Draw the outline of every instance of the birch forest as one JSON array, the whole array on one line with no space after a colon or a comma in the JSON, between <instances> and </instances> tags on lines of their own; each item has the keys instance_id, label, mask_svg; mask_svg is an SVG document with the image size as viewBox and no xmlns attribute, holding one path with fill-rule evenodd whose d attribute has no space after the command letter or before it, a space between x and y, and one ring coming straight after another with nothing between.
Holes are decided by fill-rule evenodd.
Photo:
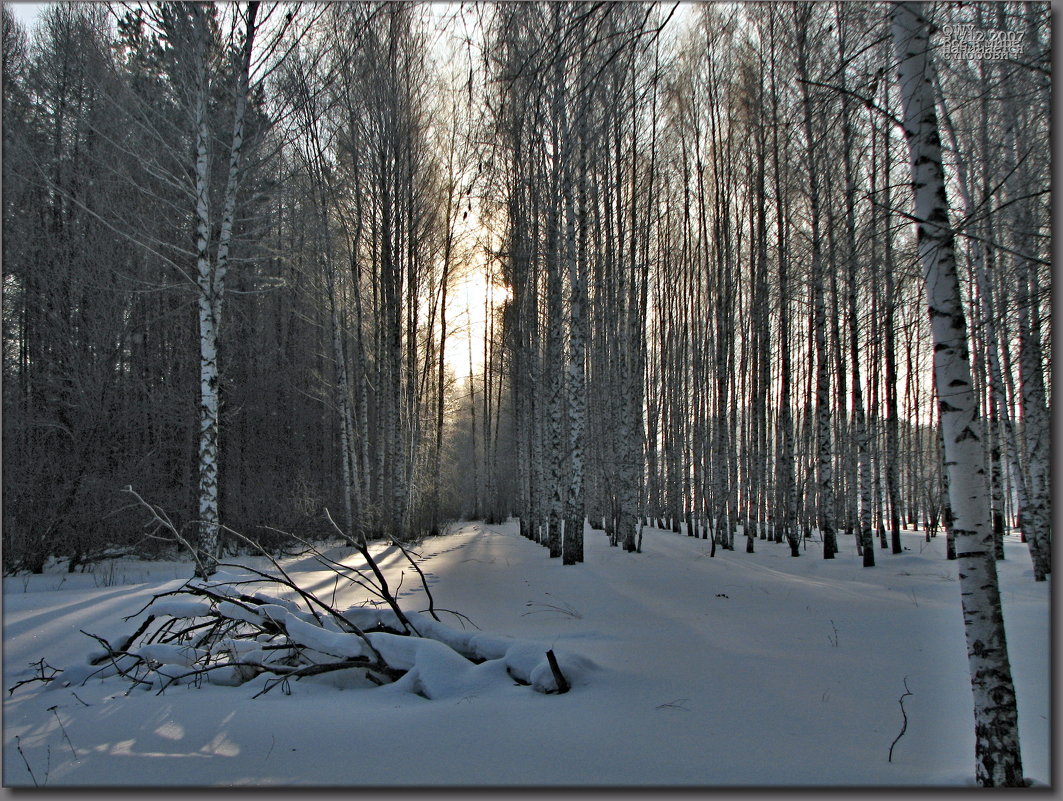
<instances>
[{"instance_id":1,"label":"birch forest","mask_svg":"<svg viewBox=\"0 0 1063 801\"><path fill-rule=\"evenodd\" d=\"M35 574L58 562L72 573L114 554L181 555L206 579L222 559L253 546L281 554L297 539L422 542L461 520L519 521L519 531L570 570L580 570L586 537L600 537L639 560L660 531L706 540L711 552L775 549L799 559L841 559L840 542L870 570L903 553L901 531L945 542L947 558L959 561L984 785L1022 782L995 567L1009 535L1028 545L1036 582L1051 574L1051 24L1049 3L631 2L73 3L48 4L31 27L3 8L3 574Z\"/></svg>"},{"instance_id":2,"label":"birch forest","mask_svg":"<svg viewBox=\"0 0 1063 801\"><path fill-rule=\"evenodd\" d=\"M176 526L214 551L222 521L269 545L289 531L324 532L326 507L350 536L421 538L457 519L520 517L522 532L568 563L581 561L582 519L621 548L638 551L641 527L651 522L728 549L786 544L797 557L811 537L833 558L838 537L855 537L867 567L899 551L902 527L949 538L952 526L933 359L888 5L873 4L589 4L105 5L70 3L49 7L30 34L6 15L3 40L4 406L4 569L39 571L49 557L69 558L71 569L107 548L150 548L122 490L127 486L169 511ZM995 539L1018 527L1042 580L1050 568L1049 436L1051 349L1048 122L1051 94L1048 7L1039 3L932 6L936 50L930 70L944 172L974 393L974 423ZM963 31L999 31L998 53L962 54Z\"/></svg>"}]
</instances>

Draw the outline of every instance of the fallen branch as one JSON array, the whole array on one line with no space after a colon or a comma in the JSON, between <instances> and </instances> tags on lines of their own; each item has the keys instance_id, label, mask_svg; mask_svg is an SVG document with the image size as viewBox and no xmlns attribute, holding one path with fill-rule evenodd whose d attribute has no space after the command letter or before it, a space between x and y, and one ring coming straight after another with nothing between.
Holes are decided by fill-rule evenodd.
<instances>
[{"instance_id":1,"label":"fallen branch","mask_svg":"<svg viewBox=\"0 0 1063 801\"><path fill-rule=\"evenodd\" d=\"M129 690L150 688L160 693L177 684L238 686L259 678L255 699L279 686L290 693L290 681L340 671L359 671L366 681L379 685L403 680L403 688L435 699L451 691L450 677L470 669L469 681L478 680L471 666L499 659L515 680L544 693L566 693L572 687L553 651L544 651L506 639L457 631L442 625L436 611L448 611L464 623L469 619L451 610L437 610L425 576L414 555L398 540L391 541L418 575L430 603L426 614L404 611L366 542L344 538L363 559L351 567L321 552L317 547L291 534L293 540L303 543L314 562L333 573L336 581L314 579L322 594L299 584L272 553L241 533L224 526L224 530L266 563L256 565L217 562L212 577L194 576L178 588L156 594L134 614L124 619L136 630L111 642L83 631L103 647L103 653L91 656L88 678L118 675L130 683ZM151 522L189 547L165 514L129 490L152 514ZM341 586L368 592L368 604L337 608ZM560 654L566 670L576 677L589 663L572 655ZM326 519L339 534L344 534L326 510Z\"/></svg>"},{"instance_id":2,"label":"fallen branch","mask_svg":"<svg viewBox=\"0 0 1063 801\"><path fill-rule=\"evenodd\" d=\"M167 531L182 545L188 550L196 564L197 575L205 569L201 557L201 552L181 534L163 509L149 503L133 489L131 484L123 489L135 498L137 502L151 513L152 519L146 523L145 528L155 522L155 531L162 529Z\"/></svg>"},{"instance_id":3,"label":"fallen branch","mask_svg":"<svg viewBox=\"0 0 1063 801\"><path fill-rule=\"evenodd\" d=\"M106 640L99 636L79 629L81 633L95 640L103 646L106 652L103 657L92 660L90 664L97 665L110 659L110 667L113 667L117 674L129 680L134 686L141 685L152 686L150 682L133 675L127 670L117 663L120 657L127 657L135 662L132 667L136 667L145 661L141 657L127 651L116 651ZM98 670L86 677L82 684L88 681L88 679L105 670L109 666L105 665Z\"/></svg>"},{"instance_id":4,"label":"fallen branch","mask_svg":"<svg viewBox=\"0 0 1063 801\"><path fill-rule=\"evenodd\" d=\"M902 728L890 747L888 761L892 763L892 755L894 747L901 737L905 734L908 724L908 720L903 702L905 697L915 695L909 691L907 683L907 676L905 676L903 681L906 692L900 696L898 700L901 710L903 718L903 723Z\"/></svg>"},{"instance_id":5,"label":"fallen branch","mask_svg":"<svg viewBox=\"0 0 1063 801\"><path fill-rule=\"evenodd\" d=\"M15 692L21 686L37 682L45 683L46 684L54 680L62 670L51 666L43 659L29 664L37 669L37 673L34 677L19 681L8 689L9 696ZM53 671L47 675L45 671Z\"/></svg>"},{"instance_id":6,"label":"fallen branch","mask_svg":"<svg viewBox=\"0 0 1063 801\"><path fill-rule=\"evenodd\" d=\"M556 693L561 694L569 692L570 686L568 682L561 671L555 656L553 650L547 650L546 655L550 669L554 677L557 688Z\"/></svg>"},{"instance_id":7,"label":"fallen branch","mask_svg":"<svg viewBox=\"0 0 1063 801\"><path fill-rule=\"evenodd\" d=\"M406 626L416 634L419 634L403 613L394 597L389 590L387 581L375 560L371 555L366 545L345 535L343 531L335 522L326 508L324 512L326 517L335 530L365 558L375 576L384 599L394 612L401 623Z\"/></svg>"},{"instance_id":8,"label":"fallen branch","mask_svg":"<svg viewBox=\"0 0 1063 801\"><path fill-rule=\"evenodd\" d=\"M399 550L418 574L421 580L422 586L429 602L429 605L427 610L434 620L439 621L434 605L434 599L428 586L427 580L421 568L398 540L392 537L391 541Z\"/></svg>"}]
</instances>

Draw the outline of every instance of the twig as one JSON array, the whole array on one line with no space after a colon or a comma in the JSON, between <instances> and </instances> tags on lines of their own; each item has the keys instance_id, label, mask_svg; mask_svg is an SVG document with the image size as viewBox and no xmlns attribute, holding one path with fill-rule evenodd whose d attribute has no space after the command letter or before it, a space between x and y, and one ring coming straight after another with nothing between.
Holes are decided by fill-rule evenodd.
<instances>
[{"instance_id":1,"label":"twig","mask_svg":"<svg viewBox=\"0 0 1063 801\"><path fill-rule=\"evenodd\" d=\"M436 613L434 606L434 599L428 586L427 579L419 566L407 551L405 547L396 539L392 537L391 542L398 547L400 551L410 564L417 572L421 580L422 586L429 602L428 611L435 620L439 622L439 618Z\"/></svg>"},{"instance_id":2,"label":"twig","mask_svg":"<svg viewBox=\"0 0 1063 801\"><path fill-rule=\"evenodd\" d=\"M892 755L894 747L901 737L905 734L908 724L908 720L903 702L905 697L914 695L909 689L907 683L907 676L905 676L903 681L906 692L900 696L898 700L901 710L903 718L903 724L899 733L891 745L889 751L889 756L888 761L892 763Z\"/></svg>"},{"instance_id":3,"label":"twig","mask_svg":"<svg viewBox=\"0 0 1063 801\"><path fill-rule=\"evenodd\" d=\"M672 701L660 704L655 707L655 710L670 709L679 709L683 711L691 711L682 703L690 700L685 698L679 698Z\"/></svg>"},{"instance_id":4,"label":"twig","mask_svg":"<svg viewBox=\"0 0 1063 801\"><path fill-rule=\"evenodd\" d=\"M347 669L363 669L367 671L373 670L394 681L404 675L406 671L392 668L385 663L374 663L365 658L354 658L332 663L315 663L290 669L282 673L269 665L259 666L264 670L278 674L278 678L267 681L262 689L251 698L255 699L268 692L279 683L287 682L293 678L297 680L305 676L312 676Z\"/></svg>"},{"instance_id":5,"label":"twig","mask_svg":"<svg viewBox=\"0 0 1063 801\"><path fill-rule=\"evenodd\" d=\"M63 671L47 664L46 660L43 658L36 662L30 663L30 665L37 668L37 675L29 679L20 681L13 685L8 691L10 696L17 689L23 685L40 681L46 684L54 680L57 675ZM45 670L54 671L49 675L45 675Z\"/></svg>"},{"instance_id":6,"label":"twig","mask_svg":"<svg viewBox=\"0 0 1063 801\"><path fill-rule=\"evenodd\" d=\"M833 620L831 618L830 622L834 633L833 636L828 635L828 641L835 647L839 647L839 635L838 630Z\"/></svg>"},{"instance_id":7,"label":"twig","mask_svg":"<svg viewBox=\"0 0 1063 801\"><path fill-rule=\"evenodd\" d=\"M133 489L131 484L123 490L135 498L139 504L146 508L151 514L154 521L160 526L171 532L178 542L187 548L196 564L197 574L206 576L204 565L200 558L200 551L181 534L163 510L147 502Z\"/></svg>"},{"instance_id":8,"label":"twig","mask_svg":"<svg viewBox=\"0 0 1063 801\"><path fill-rule=\"evenodd\" d=\"M21 748L20 738L17 734L15 737L16 743L16 747L30 775L35 787L39 787L40 786L30 765L26 756Z\"/></svg>"},{"instance_id":9,"label":"twig","mask_svg":"<svg viewBox=\"0 0 1063 801\"><path fill-rule=\"evenodd\" d=\"M313 558L317 563L359 586L376 597L383 598L381 591L368 576L356 568L330 558L313 548L313 546L309 546ZM354 574L357 578L351 577L350 573Z\"/></svg>"},{"instance_id":10,"label":"twig","mask_svg":"<svg viewBox=\"0 0 1063 801\"><path fill-rule=\"evenodd\" d=\"M543 608L523 613L522 616L527 616L535 614L544 613L555 612L563 616L567 616L577 619L582 619L582 615L568 604L563 601L564 606L547 603L528 602L524 605L528 607L535 606L543 607Z\"/></svg>"},{"instance_id":11,"label":"twig","mask_svg":"<svg viewBox=\"0 0 1063 801\"><path fill-rule=\"evenodd\" d=\"M470 625L478 630L483 630L471 618L459 612L445 608L440 608L435 611L444 612L454 615L461 622L463 630L465 627L466 621Z\"/></svg>"},{"instance_id":12,"label":"twig","mask_svg":"<svg viewBox=\"0 0 1063 801\"><path fill-rule=\"evenodd\" d=\"M228 533L236 537L266 558L273 567L279 573L283 580L277 578L250 566L225 563L224 566L239 568L263 577L268 581L273 581L287 586L303 597L314 617L319 618L313 607L312 601L316 601L323 608L328 609L328 606L311 594L299 587L274 557L259 544L242 534L226 526L221 527Z\"/></svg>"},{"instance_id":13,"label":"twig","mask_svg":"<svg viewBox=\"0 0 1063 801\"><path fill-rule=\"evenodd\" d=\"M120 645L117 650L121 652L127 651L137 639L155 619L155 615L149 615L143 623L138 627L136 631L126 638L125 642ZM93 661L89 664L98 664L105 660L106 657L101 657ZM130 618L124 618L127 620Z\"/></svg>"},{"instance_id":14,"label":"twig","mask_svg":"<svg viewBox=\"0 0 1063 801\"><path fill-rule=\"evenodd\" d=\"M127 651L117 651L103 638L81 629L78 629L81 633L95 640L104 647L107 653L107 657L95 660L91 664L102 664L105 658L110 660L110 666L114 668L117 673L131 682L133 687L141 684L150 687L151 683L130 674L129 670L124 669L119 665L116 657L128 657L134 661L133 668L144 662L143 658ZM97 671L85 677L82 686L91 678L109 666L105 665Z\"/></svg>"},{"instance_id":15,"label":"twig","mask_svg":"<svg viewBox=\"0 0 1063 801\"><path fill-rule=\"evenodd\" d=\"M370 553L368 547L354 539L346 536L343 531L334 521L327 508L324 508L325 517L341 537L350 543L365 558L375 577L383 598L395 614L400 623L417 636L421 636L415 626L407 619L390 590L388 583L375 560Z\"/></svg>"},{"instance_id":16,"label":"twig","mask_svg":"<svg viewBox=\"0 0 1063 801\"><path fill-rule=\"evenodd\" d=\"M59 725L65 739L70 749L75 760L78 759L76 751L61 719L58 715L57 709L57 705L53 705L52 707L49 707L47 711L52 711Z\"/></svg>"}]
</instances>

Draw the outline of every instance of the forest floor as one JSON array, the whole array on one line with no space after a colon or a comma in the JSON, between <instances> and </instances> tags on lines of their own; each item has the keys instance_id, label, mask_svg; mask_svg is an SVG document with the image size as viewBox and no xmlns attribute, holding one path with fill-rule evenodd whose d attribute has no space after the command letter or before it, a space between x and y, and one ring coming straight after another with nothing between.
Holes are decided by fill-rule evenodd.
<instances>
[{"instance_id":1,"label":"forest floor","mask_svg":"<svg viewBox=\"0 0 1063 801\"><path fill-rule=\"evenodd\" d=\"M800 558L790 558L788 546L756 541L756 553L723 551L710 558L708 541L647 528L641 555L610 548L605 535L587 530L585 563L568 567L516 533L516 526L469 523L418 548L436 606L459 611L488 632L587 657L595 667L576 676L569 693L545 695L507 680L484 684L466 696L431 700L389 687L354 689L332 675L292 682L290 696L276 690L253 700L257 687L175 686L160 694L133 689L116 677L69 686L35 683L7 692L40 659L59 669L83 664L99 647L79 629L111 639L130 628L123 620L161 590L177 588L192 572L187 564L128 560L97 564L93 572L9 577L3 580L4 659L3 778L4 786L421 786L615 786L798 787L968 786L974 782L972 707L955 564L944 559L944 540L906 532L904 554L877 551L878 567L863 569L851 537L840 537L840 557L826 562L814 542ZM1027 547L1009 536L1000 570L1006 624L1018 701L1025 774L1043 786L1050 781L1050 583L1034 583ZM381 560L395 587L405 566L400 601L413 611L427 607L424 592L400 557ZM284 561L294 578L321 583L306 559ZM356 587L338 591L349 604L360 600ZM329 553L347 559L350 550L336 547ZM443 614L443 621L459 629L459 619Z\"/></svg>"}]
</instances>

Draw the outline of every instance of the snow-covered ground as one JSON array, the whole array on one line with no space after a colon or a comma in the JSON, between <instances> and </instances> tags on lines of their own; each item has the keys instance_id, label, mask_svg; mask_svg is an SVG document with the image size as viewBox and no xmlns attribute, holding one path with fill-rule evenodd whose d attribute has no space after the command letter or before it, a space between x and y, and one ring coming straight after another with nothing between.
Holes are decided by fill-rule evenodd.
<instances>
[{"instance_id":1,"label":"snow-covered ground","mask_svg":"<svg viewBox=\"0 0 1063 801\"><path fill-rule=\"evenodd\" d=\"M4 786L94 786L457 786L823 786L970 785L973 781L973 718L955 563L944 560L944 539L906 533L904 555L878 551L878 567L863 569L851 538L840 537L840 558L825 562L814 543L801 558L790 558L788 546L758 541L756 554L720 551L710 559L708 542L648 528L640 555L609 547L605 535L587 530L585 564L568 568L516 533L515 525L466 524L448 536L427 540L419 550L436 606L460 611L486 632L588 658L595 667L576 673L570 693L548 696L508 680L480 681L463 694L429 700L394 687L352 688L327 675L292 683L290 696L276 690L252 700L259 687L177 686L157 696L112 678L72 686L29 684L8 695L7 689L33 674L32 661L66 669L82 665L99 647L79 630L114 639L130 627L123 620L161 590L177 587L192 572L186 564L120 561L87 572L4 579ZM1035 584L1026 545L1009 540L1000 570L1007 630L1018 700L1025 774L1043 784L1050 780L1050 582ZM405 567L401 600L408 609L424 609L425 595L401 557L382 560L394 587ZM285 565L310 586L333 581L294 558ZM904 684L907 729L887 762L890 746L901 730ZM359 601L358 592L340 589L348 605ZM460 629L458 618L442 614L444 622Z\"/></svg>"}]
</instances>

